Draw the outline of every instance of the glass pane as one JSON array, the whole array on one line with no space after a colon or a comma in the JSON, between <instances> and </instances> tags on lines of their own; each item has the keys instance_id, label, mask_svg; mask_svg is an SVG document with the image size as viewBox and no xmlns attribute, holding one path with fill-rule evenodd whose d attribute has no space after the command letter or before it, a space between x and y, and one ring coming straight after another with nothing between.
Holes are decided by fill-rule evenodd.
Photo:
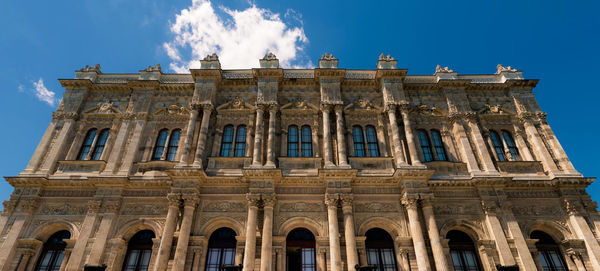
<instances>
[{"instance_id":1,"label":"glass pane","mask_svg":"<svg viewBox=\"0 0 600 271\"><path fill-rule=\"evenodd\" d=\"M59 271L60 269L61 264L64 256L62 250L55 252L55 259L53 264L51 268L49 269L55 271Z\"/></svg>"},{"instance_id":2,"label":"glass pane","mask_svg":"<svg viewBox=\"0 0 600 271\"><path fill-rule=\"evenodd\" d=\"M92 129L88 131L84 140L82 147L78 156L78 160L84 160L87 156L88 152L89 152L94 139L96 135L96 129Z\"/></svg>"},{"instance_id":3,"label":"glass pane","mask_svg":"<svg viewBox=\"0 0 600 271\"><path fill-rule=\"evenodd\" d=\"M310 127L306 125L302 127L301 140L302 144L301 145L302 156L305 157L312 157L312 136L311 129Z\"/></svg>"},{"instance_id":4,"label":"glass pane","mask_svg":"<svg viewBox=\"0 0 600 271\"><path fill-rule=\"evenodd\" d=\"M560 258L561 256L555 251L548 251L549 257L552 263L555 268L555 270L559 271L566 270L561 259Z\"/></svg>"},{"instance_id":5,"label":"glass pane","mask_svg":"<svg viewBox=\"0 0 600 271\"><path fill-rule=\"evenodd\" d=\"M379 152L378 148L376 131L374 127L372 126L367 126L366 129L366 135L368 146L369 156L372 157L377 157L379 156Z\"/></svg>"},{"instance_id":6,"label":"glass pane","mask_svg":"<svg viewBox=\"0 0 600 271\"><path fill-rule=\"evenodd\" d=\"M428 133L424 130L418 130L418 136L420 145L423 153L424 159L426 162L433 161L433 153L430 145Z\"/></svg>"},{"instance_id":7,"label":"glass pane","mask_svg":"<svg viewBox=\"0 0 600 271\"><path fill-rule=\"evenodd\" d=\"M225 265L233 265L234 263L235 252L235 248L224 248L222 253L223 253L222 263L220 264Z\"/></svg>"},{"instance_id":8,"label":"glass pane","mask_svg":"<svg viewBox=\"0 0 600 271\"><path fill-rule=\"evenodd\" d=\"M379 266L379 260L378 253L377 249L367 249L367 263L370 265L375 265Z\"/></svg>"},{"instance_id":9,"label":"glass pane","mask_svg":"<svg viewBox=\"0 0 600 271\"><path fill-rule=\"evenodd\" d=\"M229 125L225 126L222 139L220 156L225 157L226 157L230 156L231 148L232 148L233 136L233 126Z\"/></svg>"},{"instance_id":10,"label":"glass pane","mask_svg":"<svg viewBox=\"0 0 600 271\"><path fill-rule=\"evenodd\" d=\"M126 263L125 270L130 271L128 270L135 271L136 269L136 267L140 251L138 250L130 250L127 257Z\"/></svg>"},{"instance_id":11,"label":"glass pane","mask_svg":"<svg viewBox=\"0 0 600 271\"><path fill-rule=\"evenodd\" d=\"M39 264L39 266L37 270L49 270L48 268L53 255L53 251L45 251L42 256L42 258Z\"/></svg>"},{"instance_id":12,"label":"glass pane","mask_svg":"<svg viewBox=\"0 0 600 271\"><path fill-rule=\"evenodd\" d=\"M392 271L396 270L396 265L394 256L394 252L392 248L383 248L385 249L381 249L381 257L384 271Z\"/></svg>"},{"instance_id":13,"label":"glass pane","mask_svg":"<svg viewBox=\"0 0 600 271\"><path fill-rule=\"evenodd\" d=\"M299 153L298 138L298 130L297 126L293 125L288 127L288 157L298 157Z\"/></svg>"},{"instance_id":14,"label":"glass pane","mask_svg":"<svg viewBox=\"0 0 600 271\"><path fill-rule=\"evenodd\" d=\"M206 268L207 271L218 271L220 263L221 249L215 248L209 248L207 259Z\"/></svg>"},{"instance_id":15,"label":"glass pane","mask_svg":"<svg viewBox=\"0 0 600 271\"><path fill-rule=\"evenodd\" d=\"M97 141L93 151L91 159L94 160L99 160L104 149L109 133L109 129L105 129L100 132L100 133Z\"/></svg>"},{"instance_id":16,"label":"glass pane","mask_svg":"<svg viewBox=\"0 0 600 271\"><path fill-rule=\"evenodd\" d=\"M503 148L503 145L497 132L492 130L490 130L490 138L492 142L494 149L498 157L498 160L501 161L506 161L506 159Z\"/></svg>"},{"instance_id":17,"label":"glass pane","mask_svg":"<svg viewBox=\"0 0 600 271\"><path fill-rule=\"evenodd\" d=\"M241 125L237 127L236 136L236 141L234 155L236 157L243 157L245 156L246 144L246 127L245 125Z\"/></svg>"},{"instance_id":18,"label":"glass pane","mask_svg":"<svg viewBox=\"0 0 600 271\"><path fill-rule=\"evenodd\" d=\"M514 161L520 161L520 156L518 150L514 141L511 135L508 131L502 131L504 139Z\"/></svg>"},{"instance_id":19,"label":"glass pane","mask_svg":"<svg viewBox=\"0 0 600 271\"><path fill-rule=\"evenodd\" d=\"M454 267L455 271L461 271L465 270L465 267L463 265L459 252L455 250L452 250L451 253L452 262Z\"/></svg>"},{"instance_id":20,"label":"glass pane","mask_svg":"<svg viewBox=\"0 0 600 271\"><path fill-rule=\"evenodd\" d=\"M354 155L357 157L366 157L364 141L363 132L362 128L359 126L354 126L353 129L353 133L354 151Z\"/></svg>"},{"instance_id":21,"label":"glass pane","mask_svg":"<svg viewBox=\"0 0 600 271\"><path fill-rule=\"evenodd\" d=\"M171 133L171 137L170 137L167 151L167 155L166 160L170 161L174 161L177 152L178 146L180 140L180 136L181 130L177 129Z\"/></svg>"},{"instance_id":22,"label":"glass pane","mask_svg":"<svg viewBox=\"0 0 600 271\"><path fill-rule=\"evenodd\" d=\"M314 248L302 248L301 251L302 271L313 271L316 269L314 252Z\"/></svg>"},{"instance_id":23,"label":"glass pane","mask_svg":"<svg viewBox=\"0 0 600 271\"><path fill-rule=\"evenodd\" d=\"M551 266L549 258L549 255L547 255L547 251L540 251L539 256L540 263L543 269L546 270L551 270Z\"/></svg>"},{"instance_id":24,"label":"glass pane","mask_svg":"<svg viewBox=\"0 0 600 271\"><path fill-rule=\"evenodd\" d=\"M160 160L162 156L166 142L167 135L168 135L168 129L164 129L160 131L155 145L155 149L152 158L152 160Z\"/></svg>"},{"instance_id":25,"label":"glass pane","mask_svg":"<svg viewBox=\"0 0 600 271\"><path fill-rule=\"evenodd\" d=\"M438 160L443 161L447 161L447 158L443 144L440 132L436 130L431 130L431 134L432 140Z\"/></svg>"}]
</instances>

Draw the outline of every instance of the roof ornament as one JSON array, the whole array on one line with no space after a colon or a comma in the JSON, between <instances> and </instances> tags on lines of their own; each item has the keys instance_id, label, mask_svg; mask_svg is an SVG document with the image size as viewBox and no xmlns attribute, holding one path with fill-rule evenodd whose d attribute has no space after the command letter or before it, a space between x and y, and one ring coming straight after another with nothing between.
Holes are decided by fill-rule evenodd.
<instances>
[{"instance_id":1,"label":"roof ornament","mask_svg":"<svg viewBox=\"0 0 600 271\"><path fill-rule=\"evenodd\" d=\"M276 55L271 52L270 52L264 56L263 60L277 60L277 59Z\"/></svg>"},{"instance_id":2,"label":"roof ornament","mask_svg":"<svg viewBox=\"0 0 600 271\"><path fill-rule=\"evenodd\" d=\"M157 64L154 66L149 65L144 71L149 72L160 72L162 71L161 68L160 64Z\"/></svg>"},{"instance_id":3,"label":"roof ornament","mask_svg":"<svg viewBox=\"0 0 600 271\"><path fill-rule=\"evenodd\" d=\"M437 65L436 68L436 73L451 73L455 71L452 70L447 67L441 67L441 65Z\"/></svg>"},{"instance_id":4,"label":"roof ornament","mask_svg":"<svg viewBox=\"0 0 600 271\"><path fill-rule=\"evenodd\" d=\"M392 55L387 55L387 56L382 53L381 53L379 57L379 60L382 61L391 61L396 60L392 57L390 56Z\"/></svg>"},{"instance_id":5,"label":"roof ornament","mask_svg":"<svg viewBox=\"0 0 600 271\"><path fill-rule=\"evenodd\" d=\"M502 72L516 72L518 71L510 66L505 67L501 64L498 64L496 74L500 74Z\"/></svg>"},{"instance_id":6,"label":"roof ornament","mask_svg":"<svg viewBox=\"0 0 600 271\"><path fill-rule=\"evenodd\" d=\"M322 55L321 60L337 60L334 56L334 55L327 52L326 53Z\"/></svg>"},{"instance_id":7,"label":"roof ornament","mask_svg":"<svg viewBox=\"0 0 600 271\"><path fill-rule=\"evenodd\" d=\"M207 61L219 61L218 57L216 53L211 54L213 55L208 55L202 60Z\"/></svg>"},{"instance_id":8,"label":"roof ornament","mask_svg":"<svg viewBox=\"0 0 600 271\"><path fill-rule=\"evenodd\" d=\"M91 67L88 65L87 65L83 68L77 71L84 72L92 72L101 73L101 68L100 64L96 64L92 67Z\"/></svg>"}]
</instances>

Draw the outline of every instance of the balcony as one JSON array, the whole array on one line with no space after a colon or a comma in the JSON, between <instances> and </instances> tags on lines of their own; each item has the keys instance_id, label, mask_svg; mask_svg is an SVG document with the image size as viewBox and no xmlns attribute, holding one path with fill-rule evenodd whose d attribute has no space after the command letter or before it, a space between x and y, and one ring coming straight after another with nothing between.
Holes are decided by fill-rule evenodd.
<instances>
[{"instance_id":1,"label":"balcony","mask_svg":"<svg viewBox=\"0 0 600 271\"><path fill-rule=\"evenodd\" d=\"M298 175L318 175L318 169L321 168L322 158L318 157L278 157L279 167L282 171L283 175L291 176Z\"/></svg>"},{"instance_id":2,"label":"balcony","mask_svg":"<svg viewBox=\"0 0 600 271\"><path fill-rule=\"evenodd\" d=\"M428 169L436 170L435 171L433 178L445 176L460 176L469 175L467 164L462 162L440 161L431 161L429 162L424 162Z\"/></svg>"},{"instance_id":3,"label":"balcony","mask_svg":"<svg viewBox=\"0 0 600 271\"><path fill-rule=\"evenodd\" d=\"M393 158L389 157L349 157L348 159L351 167L358 170L358 175L366 176L371 175L386 175L393 174L394 172Z\"/></svg>"}]
</instances>

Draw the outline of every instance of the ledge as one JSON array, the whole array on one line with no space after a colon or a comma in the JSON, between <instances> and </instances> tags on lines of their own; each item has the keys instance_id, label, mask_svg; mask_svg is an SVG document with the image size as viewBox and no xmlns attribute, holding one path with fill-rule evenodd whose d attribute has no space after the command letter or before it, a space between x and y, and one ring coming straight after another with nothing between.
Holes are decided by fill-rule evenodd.
<instances>
[{"instance_id":1,"label":"ledge","mask_svg":"<svg viewBox=\"0 0 600 271\"><path fill-rule=\"evenodd\" d=\"M440 161L431 161L429 162L424 162L428 169L434 170L434 177L444 176L451 175L469 175L467 164L462 162Z\"/></svg>"},{"instance_id":2,"label":"ledge","mask_svg":"<svg viewBox=\"0 0 600 271\"><path fill-rule=\"evenodd\" d=\"M542 165L540 161L497 161L496 164L498 169L501 173L516 174L532 174L545 175L544 170Z\"/></svg>"},{"instance_id":3,"label":"ledge","mask_svg":"<svg viewBox=\"0 0 600 271\"><path fill-rule=\"evenodd\" d=\"M58 165L56 174L84 173L99 173L104 170L106 165L106 161L100 160L64 160L56 162L58 163Z\"/></svg>"},{"instance_id":4,"label":"ledge","mask_svg":"<svg viewBox=\"0 0 600 271\"><path fill-rule=\"evenodd\" d=\"M173 169L176 164L178 163L177 161L173 161L155 160L156 161L152 161L140 162L134 163L135 172L139 172L144 173L150 171L163 171L171 169Z\"/></svg>"}]
</instances>

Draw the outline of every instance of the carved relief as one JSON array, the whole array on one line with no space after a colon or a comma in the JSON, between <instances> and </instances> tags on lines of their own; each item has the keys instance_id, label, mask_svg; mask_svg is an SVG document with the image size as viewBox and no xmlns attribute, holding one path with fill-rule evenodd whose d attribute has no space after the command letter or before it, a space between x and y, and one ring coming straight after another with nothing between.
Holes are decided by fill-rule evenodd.
<instances>
[{"instance_id":1,"label":"carved relief","mask_svg":"<svg viewBox=\"0 0 600 271\"><path fill-rule=\"evenodd\" d=\"M323 205L321 203L309 202L282 202L280 203L279 204L279 211L286 212L320 212L325 210Z\"/></svg>"},{"instance_id":2,"label":"carved relief","mask_svg":"<svg viewBox=\"0 0 600 271\"><path fill-rule=\"evenodd\" d=\"M39 211L39 214L44 215L84 215L87 211L87 206L76 206L66 203L58 205L42 205L42 206Z\"/></svg>"},{"instance_id":3,"label":"carved relief","mask_svg":"<svg viewBox=\"0 0 600 271\"><path fill-rule=\"evenodd\" d=\"M378 202L358 203L359 202L355 203L355 211L358 212L397 212L398 210L398 206L396 203L384 202Z\"/></svg>"},{"instance_id":4,"label":"carved relief","mask_svg":"<svg viewBox=\"0 0 600 271\"><path fill-rule=\"evenodd\" d=\"M205 212L242 212L246 210L245 205L246 207L246 204L242 202L216 201L218 202L205 201L204 203L203 201L202 211Z\"/></svg>"},{"instance_id":5,"label":"carved relief","mask_svg":"<svg viewBox=\"0 0 600 271\"><path fill-rule=\"evenodd\" d=\"M124 215L166 215L167 213L167 206L155 204L146 204L142 205L132 204L126 204L121 210L121 214Z\"/></svg>"}]
</instances>

